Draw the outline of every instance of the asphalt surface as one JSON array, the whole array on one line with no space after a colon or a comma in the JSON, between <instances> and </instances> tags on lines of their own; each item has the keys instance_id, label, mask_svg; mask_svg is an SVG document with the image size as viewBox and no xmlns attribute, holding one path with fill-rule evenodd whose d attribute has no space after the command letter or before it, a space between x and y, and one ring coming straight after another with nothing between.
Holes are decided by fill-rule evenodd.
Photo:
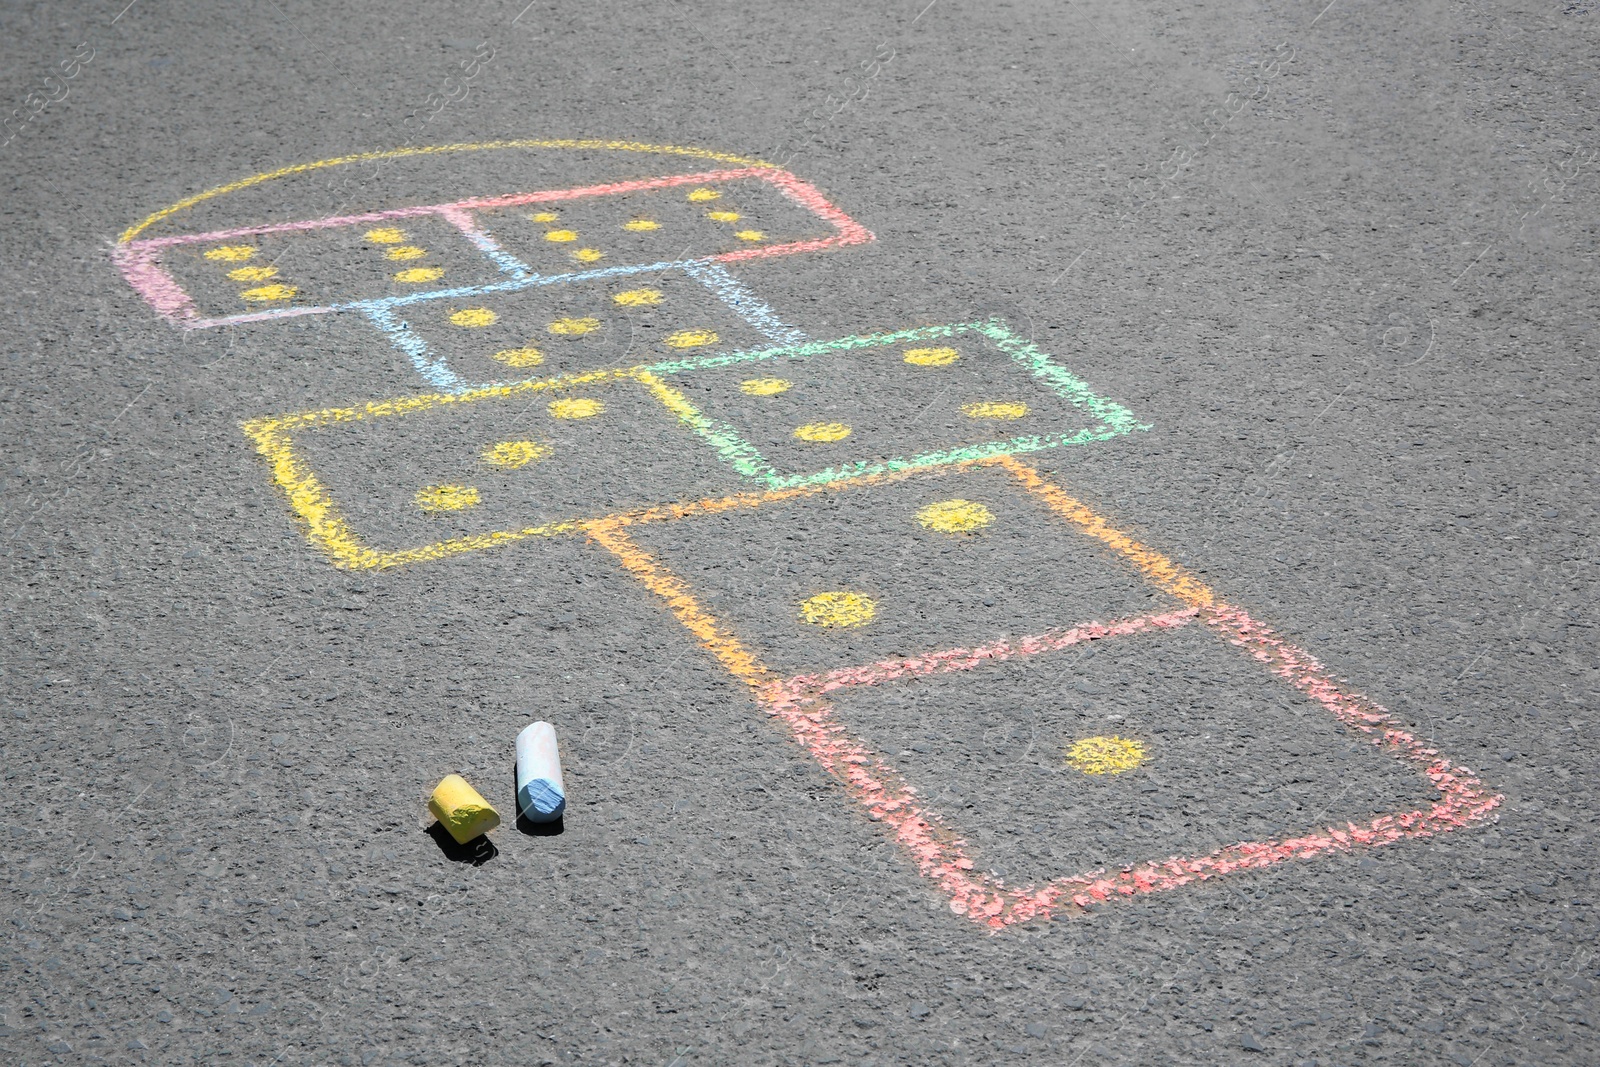
<instances>
[{"instance_id":1,"label":"asphalt surface","mask_svg":"<svg viewBox=\"0 0 1600 1067\"><path fill-rule=\"evenodd\" d=\"M748 5L215 5L120 1L0 9L0 272L4 359L3 911L0 1058L10 1063L473 1064L1590 1064L1600 1060L1596 1022L1596 421L1597 15L1586 4L1372 3ZM197 202L129 236L152 212L248 176L362 152L525 139L687 146L782 165L876 238L724 265L777 323L677 269L402 306L392 341L360 310L184 330L119 273L133 241L744 166L699 156L578 146L410 154L300 171ZM1019 461L1389 711L1388 723L1482 781L1475 818L1379 846L1350 836L1280 863L1028 913L950 888L962 877L1013 888L1358 825L1434 804L1430 779L1293 687L1206 614L997 465L881 473L809 492L808 474L1055 433ZM493 225L548 274L604 230L596 270L835 232L796 200L714 180L759 236L704 229L696 182L568 202L546 223L509 209ZM175 243L161 260L204 318L409 292L380 253L402 245L353 228L246 236L237 261ZM1154 629L834 692L825 730L746 685L826 672L1138 617ZM512 738L535 717L560 731L569 798L559 834L513 823ZM763 457L696 433L634 378L366 409L490 382L643 365ZM507 818L486 842L457 848L429 824L427 793L445 773L463 773ZM1006 329L834 346L814 354L687 368L674 331L714 331L713 354L995 321ZM394 217L449 280L494 269L439 218ZM307 518L306 470L371 553L460 544L365 568ZM767 489L789 478L793 494L602 530L570 521ZM1143 762L1115 775L1076 770L1069 746L1092 736L1138 741ZM1037 351L1127 418L1112 417L1007 361ZM877 611L860 627L807 624L804 604L831 591ZM913 518L950 499L982 504L992 523L952 535ZM929 842L858 773L939 815ZM419 492L472 481L480 507L430 512ZM975 430L970 401L1021 403L1018 427ZM526 441L536 462L485 468L484 445ZM913 346L959 350L951 367L904 361ZM795 439L800 424L852 427L844 441ZM536 338L543 362L528 372L501 358ZM289 424L280 418L328 408L369 414ZM492 309L493 325L457 328L450 314ZM792 387L766 396L739 383L777 375ZM721 628L695 635L686 596Z\"/></svg>"}]
</instances>

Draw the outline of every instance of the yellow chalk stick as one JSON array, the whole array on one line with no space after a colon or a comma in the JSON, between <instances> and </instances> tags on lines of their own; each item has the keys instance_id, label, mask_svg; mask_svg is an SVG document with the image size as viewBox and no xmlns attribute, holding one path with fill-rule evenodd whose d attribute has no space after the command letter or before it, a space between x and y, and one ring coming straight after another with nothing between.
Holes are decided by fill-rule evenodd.
<instances>
[{"instance_id":1,"label":"yellow chalk stick","mask_svg":"<svg viewBox=\"0 0 1600 1067\"><path fill-rule=\"evenodd\" d=\"M461 775L449 774L437 785L429 801L429 809L457 843L463 844L497 827L501 821L497 812Z\"/></svg>"}]
</instances>

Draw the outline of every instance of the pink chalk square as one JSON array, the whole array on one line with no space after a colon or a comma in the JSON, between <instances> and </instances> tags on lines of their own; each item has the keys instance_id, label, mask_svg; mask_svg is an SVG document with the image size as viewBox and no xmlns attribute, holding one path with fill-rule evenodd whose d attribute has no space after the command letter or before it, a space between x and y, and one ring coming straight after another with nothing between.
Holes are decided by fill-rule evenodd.
<instances>
[{"instance_id":1,"label":"pink chalk square","mask_svg":"<svg viewBox=\"0 0 1600 1067\"><path fill-rule=\"evenodd\" d=\"M1323 854L1431 836L1489 817L1502 798L1403 728L1386 710L1331 678L1316 660L1229 605L1218 603L795 677L766 688L763 702L948 897L950 909L997 932L1020 922L1081 914L1113 901L1162 892ZM1124 774L1086 775L1064 764L1067 743L1090 734L1142 741L1147 761Z\"/></svg>"}]
</instances>

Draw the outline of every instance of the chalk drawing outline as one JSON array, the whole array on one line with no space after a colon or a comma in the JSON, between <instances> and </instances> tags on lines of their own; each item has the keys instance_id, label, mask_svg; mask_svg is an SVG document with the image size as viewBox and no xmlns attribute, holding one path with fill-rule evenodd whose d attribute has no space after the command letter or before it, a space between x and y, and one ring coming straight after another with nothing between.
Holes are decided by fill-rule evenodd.
<instances>
[{"instance_id":1,"label":"chalk drawing outline","mask_svg":"<svg viewBox=\"0 0 1600 1067\"><path fill-rule=\"evenodd\" d=\"M495 398L509 398L576 387L638 380L629 369L586 372L509 385L484 387L464 392L435 393L371 402L359 407L328 408L291 415L257 418L240 426L264 459L308 538L342 569L385 569L410 563L431 561L478 549L498 547L529 538L575 532L579 528L577 520L542 523L516 530L496 531L439 541L406 549L380 550L371 548L350 528L333 496L293 444L292 432L336 423L361 421Z\"/></svg>"},{"instance_id":2,"label":"chalk drawing outline","mask_svg":"<svg viewBox=\"0 0 1600 1067\"><path fill-rule=\"evenodd\" d=\"M588 139L517 139L496 141L408 147L351 154L302 164L296 164L261 173L203 191L159 210L122 232L116 240L120 245L132 242L147 229L199 203L271 181L324 168L410 157L482 151L546 149L614 151L696 158L742 167L775 168L774 164L757 159L689 146L668 145L618 140Z\"/></svg>"},{"instance_id":3,"label":"chalk drawing outline","mask_svg":"<svg viewBox=\"0 0 1600 1067\"><path fill-rule=\"evenodd\" d=\"M505 292L525 291L536 286L566 285L644 273L663 275L678 272L701 284L708 292L754 330L780 345L799 345L808 339L803 331L784 322L774 310L717 263L693 262L685 264L661 263L563 275L527 278L527 284ZM464 381L446 358L436 355L425 339L394 313L396 308L405 305L370 302L361 309L371 323L388 337L392 346L408 358L416 372L430 385L441 390L460 392L513 385L538 379L513 378L471 383ZM483 289L457 291L452 295L467 298L485 295ZM420 302L409 298L408 303Z\"/></svg>"},{"instance_id":4,"label":"chalk drawing outline","mask_svg":"<svg viewBox=\"0 0 1600 1067\"><path fill-rule=\"evenodd\" d=\"M921 873L949 898L950 909L996 933L1028 921L1083 915L1107 903L1170 890L1280 863L1442 834L1488 818L1505 798L1419 740L1380 705L1342 687L1317 660L1219 597L1195 575L1122 531L1010 455L944 465L619 515L580 524L589 537L609 550L625 569L662 600L673 615L753 696L897 843ZM1195 620L1324 708L1347 730L1420 769L1441 795L1431 807L1380 815L1360 824L1311 828L1299 836L1226 845L1204 855L1149 860L1112 873L1097 870L1017 887L977 870L962 840L943 816L923 805L915 790L887 760L838 722L822 695L842 688L879 684L910 675L974 669L986 663L1056 651L1089 642L1173 629ZM985 466L999 467L1079 532L1103 542L1158 588L1183 601L1182 609L1107 623L1092 622L1026 637L791 678L779 677L695 596L691 586L628 536L628 526L762 504L790 497L917 475L938 475Z\"/></svg>"},{"instance_id":5,"label":"chalk drawing outline","mask_svg":"<svg viewBox=\"0 0 1600 1067\"><path fill-rule=\"evenodd\" d=\"M1151 427L1138 421L1127 407L1094 393L1089 386L1034 345L1013 335L1000 319L983 322L920 327L887 333L858 335L825 342L811 341L791 346L659 362L641 369L659 381L671 375L749 362L807 359L835 352L957 338L973 332L989 339L1024 371L1044 384L1055 396L1098 420L1098 424L1074 433L1027 435L914 455L860 461L809 473L783 474L732 426L708 416L685 399L673 410L740 473L775 489L817 484L885 472L961 462L991 456L1029 453L1068 445L1094 443Z\"/></svg>"},{"instance_id":6,"label":"chalk drawing outline","mask_svg":"<svg viewBox=\"0 0 1600 1067\"><path fill-rule=\"evenodd\" d=\"M534 536L569 532L589 515L401 549L380 550L369 547L348 525L336 500L294 447L292 432L337 422L352 422L417 412L448 405L517 397L532 393L602 383L637 383L738 473L771 490L785 490L1105 440L1145 427L1123 405L1103 398L1032 345L1014 338L1002 323L992 322L926 327L775 348L571 374L488 386L465 387L441 362L428 364L416 356L419 371L446 392L252 420L241 427L268 463L307 535L343 569L389 568L485 548L500 547ZM1067 402L1101 419L1100 425L1071 434L1032 435L911 456L862 461L814 473L783 475L733 429L707 417L662 375L771 359L803 359L831 352L953 338L969 333L984 335ZM422 342L411 332L378 322L391 335Z\"/></svg>"},{"instance_id":7,"label":"chalk drawing outline","mask_svg":"<svg viewBox=\"0 0 1600 1067\"><path fill-rule=\"evenodd\" d=\"M726 270L732 262L874 241L875 237L802 180L768 162L691 148L618 141L490 141L362 153L274 170L204 191L156 212L120 235L111 256L127 281L160 314L188 330L343 311L362 315L410 357L420 376L441 392L253 420L243 425L310 539L339 568L394 567L549 536L582 536L608 550L733 675L907 852L917 870L947 896L951 909L995 933L1028 921L1085 914L1102 905L1299 859L1444 833L1490 817L1504 798L1418 740L1382 707L1340 685L1315 659L1262 626L1163 554L1138 542L1017 458L1042 449L1106 439L1146 428L1127 408L1100 395L996 319L815 342L786 322ZM1299 837L1228 845L1208 854L1139 863L1113 873L1094 871L1017 887L977 871L955 829L924 805L897 771L835 718L827 694L919 674L975 669L1019 656L1062 653L1088 642L1163 632L1198 623L1324 708L1346 729L1421 769L1441 794L1437 804L1341 827L1314 828ZM711 614L684 580L630 538L630 528L852 489L980 469L997 469L1078 533L1098 540L1182 606L1140 617L1078 624L1026 637L790 677L778 676L724 621ZM708 444L757 487L722 497L641 507L387 550L370 547L359 538L292 439L298 430L490 400L595 387L643 388L698 445ZM1056 395L1099 421L1079 433L1023 437L914 456L862 461L811 473L782 474L734 430L699 411L673 384L674 375L745 363L755 367L862 347L973 335L982 335ZM421 302L472 297L678 270L696 279L775 346L506 383L470 386L420 339L402 340L401 309ZM447 220L502 276L495 282L315 306L283 306L203 318L186 292L158 263L162 249L264 234L428 216ZM711 160L721 170L178 236L141 237L147 230L208 199L319 168L439 153L538 148L643 152ZM747 178L759 179L834 227L830 235L766 245L764 232L748 229L733 235L753 245L709 256L541 274L505 248L474 214L475 210ZM294 295L293 287L278 281L239 296L262 304ZM229 277L251 283L271 278L276 270L235 267ZM218 261L248 260L251 248L214 248ZM600 249L575 249L571 261L590 265L605 256ZM737 223L740 214L719 208L707 217ZM575 233L551 230L544 240L573 241ZM717 191L696 189L690 200L714 200ZM471 493L470 487L435 486L436 493ZM436 269L414 269L427 282L442 276ZM401 258L421 257L425 250L405 247ZM593 414L604 405L587 397Z\"/></svg>"},{"instance_id":8,"label":"chalk drawing outline","mask_svg":"<svg viewBox=\"0 0 1600 1067\"><path fill-rule=\"evenodd\" d=\"M161 316L186 329L202 329L308 315L402 307L421 302L515 292L534 286L738 262L834 248L873 241L874 235L825 198L815 187L784 170L765 165L490 197L475 197L452 202L297 221L213 230L201 233L125 240L113 247L112 258L126 280ZM202 317L188 293L160 264L160 254L168 248L215 243L261 235L358 226L431 216L446 219L509 279L500 282L314 305L286 306L222 316ZM704 256L542 276L498 247L491 234L474 224L471 211L559 203L576 199L736 181L748 177L773 185L781 195L834 227L833 235L739 249Z\"/></svg>"}]
</instances>

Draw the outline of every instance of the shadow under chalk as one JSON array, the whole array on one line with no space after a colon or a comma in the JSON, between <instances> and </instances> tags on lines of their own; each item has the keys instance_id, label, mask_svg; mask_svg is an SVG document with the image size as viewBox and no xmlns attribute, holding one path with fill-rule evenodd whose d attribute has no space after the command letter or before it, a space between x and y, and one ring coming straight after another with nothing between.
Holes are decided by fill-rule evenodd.
<instances>
[{"instance_id":1,"label":"shadow under chalk","mask_svg":"<svg viewBox=\"0 0 1600 1067\"><path fill-rule=\"evenodd\" d=\"M436 821L426 829L426 833L432 838L446 858L456 863L469 863L474 866L481 866L498 855L498 850L487 835L481 835L463 844L456 842L443 825Z\"/></svg>"},{"instance_id":2,"label":"shadow under chalk","mask_svg":"<svg viewBox=\"0 0 1600 1067\"><path fill-rule=\"evenodd\" d=\"M516 821L517 829L526 836L541 837L561 835L564 831L564 816L553 821L541 822L532 821L519 811L518 817Z\"/></svg>"}]
</instances>

